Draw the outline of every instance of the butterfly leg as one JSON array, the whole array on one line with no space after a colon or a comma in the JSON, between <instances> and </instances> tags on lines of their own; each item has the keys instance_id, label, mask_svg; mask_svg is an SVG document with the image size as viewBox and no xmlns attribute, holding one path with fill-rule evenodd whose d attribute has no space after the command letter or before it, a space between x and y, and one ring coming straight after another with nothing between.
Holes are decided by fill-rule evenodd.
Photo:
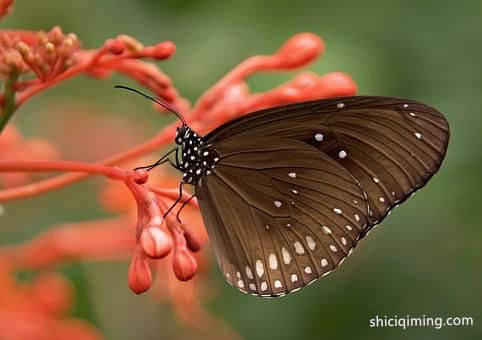
<instances>
[{"instance_id":1,"label":"butterfly leg","mask_svg":"<svg viewBox=\"0 0 482 340\"><path fill-rule=\"evenodd\" d=\"M179 195L175 201L169 209L164 213L163 218L165 218L179 202L182 198L183 194L182 186L183 188L183 182L180 182L179 189Z\"/></svg>"},{"instance_id":2,"label":"butterfly leg","mask_svg":"<svg viewBox=\"0 0 482 340\"><path fill-rule=\"evenodd\" d=\"M139 167L134 168L134 170L147 169L147 171L149 171L153 169L155 167L166 162L170 161L167 157L171 154L176 151L176 169L177 169L179 165L177 153L178 147L176 147L172 149L157 161L151 165ZM174 166L172 163L170 164Z\"/></svg>"},{"instance_id":3,"label":"butterfly leg","mask_svg":"<svg viewBox=\"0 0 482 340\"><path fill-rule=\"evenodd\" d=\"M180 219L180 214L181 212L184 208L196 195L195 194L193 195L182 204L176 215L177 220L181 223L182 221Z\"/></svg>"}]
</instances>

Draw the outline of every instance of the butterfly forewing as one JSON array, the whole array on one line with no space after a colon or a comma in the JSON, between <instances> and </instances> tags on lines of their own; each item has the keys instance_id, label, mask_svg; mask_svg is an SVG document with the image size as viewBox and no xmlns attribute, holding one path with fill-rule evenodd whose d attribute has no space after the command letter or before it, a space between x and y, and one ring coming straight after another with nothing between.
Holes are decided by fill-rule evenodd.
<instances>
[{"instance_id":1,"label":"butterfly forewing","mask_svg":"<svg viewBox=\"0 0 482 340\"><path fill-rule=\"evenodd\" d=\"M345 97L295 104L256 112L228 123L215 130L206 137L207 142L215 144L221 141L260 136L280 137L302 141L315 147L336 161L353 175L367 195L370 207L368 217L369 221L365 233L382 220L393 206L402 202L416 190L424 185L439 168L446 151L449 136L448 123L438 111L428 106L412 100L384 97L358 97Z\"/></svg>"},{"instance_id":2,"label":"butterfly forewing","mask_svg":"<svg viewBox=\"0 0 482 340\"><path fill-rule=\"evenodd\" d=\"M214 245L217 260L228 282L245 292L257 295L270 296L282 295L300 288L333 269L347 256L356 243L367 222L366 218L368 207L364 193L354 178L336 162L310 145L298 141L263 137L257 138L241 138L237 140L237 148L233 149L230 140L216 145L216 150L223 155L212 174L203 178L196 187L196 191L209 234Z\"/></svg>"},{"instance_id":3,"label":"butterfly forewing","mask_svg":"<svg viewBox=\"0 0 482 340\"><path fill-rule=\"evenodd\" d=\"M359 239L384 218L391 209L424 185L439 168L446 151L449 136L448 125L444 117L433 108L411 100L382 97L344 97L296 104L256 112L224 124L203 138L208 151L215 153L217 162L210 172L202 175L195 186L201 210L217 260L228 282L244 292L264 296L279 296L298 289L336 268L351 251Z\"/></svg>"}]
</instances>

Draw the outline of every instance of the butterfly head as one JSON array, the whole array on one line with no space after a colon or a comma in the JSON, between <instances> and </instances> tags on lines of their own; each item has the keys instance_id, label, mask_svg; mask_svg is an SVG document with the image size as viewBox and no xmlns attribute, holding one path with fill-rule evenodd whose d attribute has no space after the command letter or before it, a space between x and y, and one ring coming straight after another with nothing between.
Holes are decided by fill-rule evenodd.
<instances>
[{"instance_id":1,"label":"butterfly head","mask_svg":"<svg viewBox=\"0 0 482 340\"><path fill-rule=\"evenodd\" d=\"M191 129L188 126L184 124L179 127L178 127L176 132L175 143L178 145L182 145L182 143L189 139L190 135L194 134L193 133Z\"/></svg>"}]
</instances>

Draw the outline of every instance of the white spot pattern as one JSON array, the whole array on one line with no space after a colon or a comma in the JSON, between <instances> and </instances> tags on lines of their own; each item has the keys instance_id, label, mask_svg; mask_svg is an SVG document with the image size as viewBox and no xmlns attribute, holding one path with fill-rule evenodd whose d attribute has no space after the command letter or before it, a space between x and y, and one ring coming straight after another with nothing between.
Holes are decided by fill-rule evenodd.
<instances>
[{"instance_id":1,"label":"white spot pattern","mask_svg":"<svg viewBox=\"0 0 482 340\"><path fill-rule=\"evenodd\" d=\"M341 214L342 213L341 209L337 208L334 208L333 211L337 214Z\"/></svg>"},{"instance_id":2,"label":"white spot pattern","mask_svg":"<svg viewBox=\"0 0 482 340\"><path fill-rule=\"evenodd\" d=\"M278 262L275 254L273 253L269 255L269 265L272 270L276 270L278 266Z\"/></svg>"},{"instance_id":3,"label":"white spot pattern","mask_svg":"<svg viewBox=\"0 0 482 340\"><path fill-rule=\"evenodd\" d=\"M422 135L418 132L417 132L413 135L415 135L417 139L422 139Z\"/></svg>"},{"instance_id":4,"label":"white spot pattern","mask_svg":"<svg viewBox=\"0 0 482 340\"><path fill-rule=\"evenodd\" d=\"M246 274L249 279L253 279L254 278L250 267L248 266L247 265L245 269L246 273Z\"/></svg>"},{"instance_id":5,"label":"white spot pattern","mask_svg":"<svg viewBox=\"0 0 482 340\"><path fill-rule=\"evenodd\" d=\"M296 173L294 172L292 172L287 175L291 178L296 178Z\"/></svg>"},{"instance_id":6,"label":"white spot pattern","mask_svg":"<svg viewBox=\"0 0 482 340\"><path fill-rule=\"evenodd\" d=\"M293 283L297 281L298 281L298 276L296 274L292 274L291 276L291 280Z\"/></svg>"},{"instance_id":7,"label":"white spot pattern","mask_svg":"<svg viewBox=\"0 0 482 340\"><path fill-rule=\"evenodd\" d=\"M312 272L312 270L310 266L306 266L308 267L305 267L304 271L306 272L304 273L311 274Z\"/></svg>"},{"instance_id":8,"label":"white spot pattern","mask_svg":"<svg viewBox=\"0 0 482 340\"><path fill-rule=\"evenodd\" d=\"M315 135L315 140L319 142L323 141L324 136L322 135L324 134L318 133Z\"/></svg>"},{"instance_id":9,"label":"white spot pattern","mask_svg":"<svg viewBox=\"0 0 482 340\"><path fill-rule=\"evenodd\" d=\"M282 205L283 204L279 201L274 201L274 205L278 208L280 208Z\"/></svg>"},{"instance_id":10,"label":"white spot pattern","mask_svg":"<svg viewBox=\"0 0 482 340\"><path fill-rule=\"evenodd\" d=\"M268 287L267 282L265 281L263 281L260 286L261 290L262 291L266 291Z\"/></svg>"},{"instance_id":11,"label":"white spot pattern","mask_svg":"<svg viewBox=\"0 0 482 340\"><path fill-rule=\"evenodd\" d=\"M343 159L346 158L347 154L348 153L344 150L340 150L342 151L339 151L339 158Z\"/></svg>"},{"instance_id":12,"label":"white spot pattern","mask_svg":"<svg viewBox=\"0 0 482 340\"><path fill-rule=\"evenodd\" d=\"M314 250L316 248L316 244L314 240L311 236L306 236L306 239L308 247L312 250Z\"/></svg>"},{"instance_id":13,"label":"white spot pattern","mask_svg":"<svg viewBox=\"0 0 482 340\"><path fill-rule=\"evenodd\" d=\"M263 264L261 260L257 260L256 263L256 270L258 277L262 277L264 273L264 268Z\"/></svg>"},{"instance_id":14,"label":"white spot pattern","mask_svg":"<svg viewBox=\"0 0 482 340\"><path fill-rule=\"evenodd\" d=\"M274 287L277 288L282 288L282 284L280 280L276 280L274 283Z\"/></svg>"},{"instance_id":15,"label":"white spot pattern","mask_svg":"<svg viewBox=\"0 0 482 340\"><path fill-rule=\"evenodd\" d=\"M321 265L322 267L326 267L328 265L328 261L324 258L322 259L321 260Z\"/></svg>"},{"instance_id":16,"label":"white spot pattern","mask_svg":"<svg viewBox=\"0 0 482 340\"><path fill-rule=\"evenodd\" d=\"M289 265L291 261L291 256L289 252L288 252L286 248L282 247L281 251L282 251L283 260L286 265Z\"/></svg>"},{"instance_id":17,"label":"white spot pattern","mask_svg":"<svg viewBox=\"0 0 482 340\"><path fill-rule=\"evenodd\" d=\"M324 234L325 233L327 235L331 234L332 232L332 230L326 226L322 226L322 230Z\"/></svg>"},{"instance_id":18,"label":"white spot pattern","mask_svg":"<svg viewBox=\"0 0 482 340\"><path fill-rule=\"evenodd\" d=\"M295 249L296 253L300 254L301 255L305 253L304 248L302 244L298 241L297 240L294 244Z\"/></svg>"}]
</instances>

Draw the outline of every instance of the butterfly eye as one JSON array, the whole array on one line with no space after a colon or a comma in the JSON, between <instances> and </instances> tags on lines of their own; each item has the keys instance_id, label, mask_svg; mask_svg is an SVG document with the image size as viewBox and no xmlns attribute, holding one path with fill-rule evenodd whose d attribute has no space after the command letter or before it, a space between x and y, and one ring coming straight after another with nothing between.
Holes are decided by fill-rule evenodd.
<instances>
[{"instance_id":1,"label":"butterfly eye","mask_svg":"<svg viewBox=\"0 0 482 340\"><path fill-rule=\"evenodd\" d=\"M176 134L176 138L175 140L176 144L181 145L183 141L184 137L185 138L188 131L187 127L183 125L183 126L177 128Z\"/></svg>"}]
</instances>

